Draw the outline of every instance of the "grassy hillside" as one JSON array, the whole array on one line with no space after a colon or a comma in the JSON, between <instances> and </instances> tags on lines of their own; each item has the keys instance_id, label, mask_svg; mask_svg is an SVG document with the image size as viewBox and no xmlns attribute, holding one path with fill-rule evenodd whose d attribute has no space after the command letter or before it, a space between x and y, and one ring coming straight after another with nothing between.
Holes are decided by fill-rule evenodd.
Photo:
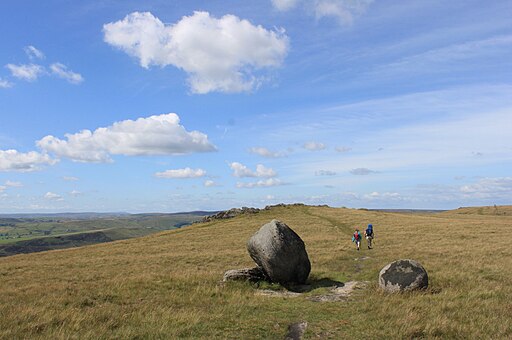
<instances>
[{"instance_id":1,"label":"grassy hillside","mask_svg":"<svg viewBox=\"0 0 512 340\"><path fill-rule=\"evenodd\" d=\"M482 207L463 207L453 210L447 211L443 213L448 215L453 214L476 215L484 215L507 216L512 216L512 206L486 206Z\"/></svg>"},{"instance_id":2,"label":"grassy hillside","mask_svg":"<svg viewBox=\"0 0 512 340\"><path fill-rule=\"evenodd\" d=\"M20 218L0 217L0 257L55 249L62 249L137 237L146 235L160 231L174 229L200 220L208 213L202 212L192 212L190 213L160 214L142 214L114 216L108 215L102 218L100 214L61 214L50 217L46 216L35 216Z\"/></svg>"},{"instance_id":3,"label":"grassy hillside","mask_svg":"<svg viewBox=\"0 0 512 340\"><path fill-rule=\"evenodd\" d=\"M306 338L394 339L399 338L511 338L512 286L512 217L477 215L419 215L357 210L297 206L275 208L252 215L244 215L228 220L220 220L139 238L79 248L0 258L0 279L2 283L0 298L0 338L62 339L67 338L189 338L276 339L283 338L290 323L307 320ZM276 217L289 225L304 239L312 264L311 282L316 283L326 278L344 282L353 280L370 282L366 289L357 290L349 300L338 302L313 302L307 298L324 293L327 288L319 288L295 298L258 296L256 286L243 283L219 284L223 274L228 269L254 266L245 249L245 242L259 227ZM428 270L431 287L425 292L390 296L380 293L377 284L378 272L385 264L400 258L415 258ZM376 233L375 249L356 251L350 239L354 226L362 227L372 222Z\"/></svg>"}]
</instances>

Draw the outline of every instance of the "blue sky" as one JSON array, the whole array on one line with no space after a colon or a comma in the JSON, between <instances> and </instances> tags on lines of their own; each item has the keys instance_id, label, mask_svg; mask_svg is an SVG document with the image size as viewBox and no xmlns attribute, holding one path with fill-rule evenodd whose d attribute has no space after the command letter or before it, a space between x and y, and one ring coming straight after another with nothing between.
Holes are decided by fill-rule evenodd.
<instances>
[{"instance_id":1,"label":"blue sky","mask_svg":"<svg viewBox=\"0 0 512 340\"><path fill-rule=\"evenodd\" d=\"M453 1L303 0L223 1L5 1L0 2L0 213L82 211L175 212L299 202L349 207L446 209L474 205L511 204L512 186L512 5L510 1Z\"/></svg>"}]
</instances>

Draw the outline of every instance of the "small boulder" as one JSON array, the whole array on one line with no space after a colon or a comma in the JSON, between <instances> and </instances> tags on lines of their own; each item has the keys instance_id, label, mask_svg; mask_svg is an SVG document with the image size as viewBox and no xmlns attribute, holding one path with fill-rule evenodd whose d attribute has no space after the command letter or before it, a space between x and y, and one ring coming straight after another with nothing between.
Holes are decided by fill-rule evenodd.
<instances>
[{"instance_id":1,"label":"small boulder","mask_svg":"<svg viewBox=\"0 0 512 340\"><path fill-rule=\"evenodd\" d=\"M263 270L259 266L254 268L249 268L229 270L225 272L223 279L224 282L229 281L245 281L256 282L266 280L266 277Z\"/></svg>"},{"instance_id":2,"label":"small boulder","mask_svg":"<svg viewBox=\"0 0 512 340\"><path fill-rule=\"evenodd\" d=\"M307 328L308 324L305 320L301 322L297 322L289 325L287 334L285 338L285 340L299 340L303 339L304 334Z\"/></svg>"},{"instance_id":3,"label":"small boulder","mask_svg":"<svg viewBox=\"0 0 512 340\"><path fill-rule=\"evenodd\" d=\"M386 292L390 293L405 292L414 290L425 289L428 287L428 276L426 270L417 261L406 259L402 260L398 260L391 263L386 266L380 271L379 278L379 286Z\"/></svg>"},{"instance_id":4,"label":"small boulder","mask_svg":"<svg viewBox=\"0 0 512 340\"><path fill-rule=\"evenodd\" d=\"M247 247L249 253L252 259L263 269L265 273L271 281L283 284L301 284L305 283L311 270L311 266L303 240L290 228L285 224L277 220L274 220L264 225L248 240Z\"/></svg>"}]
</instances>

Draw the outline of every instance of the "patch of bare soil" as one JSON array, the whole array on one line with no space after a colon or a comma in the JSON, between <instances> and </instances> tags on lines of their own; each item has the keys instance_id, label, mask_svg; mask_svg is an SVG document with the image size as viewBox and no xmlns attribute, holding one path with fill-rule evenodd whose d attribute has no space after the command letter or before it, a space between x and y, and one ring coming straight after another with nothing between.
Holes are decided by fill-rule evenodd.
<instances>
[{"instance_id":1,"label":"patch of bare soil","mask_svg":"<svg viewBox=\"0 0 512 340\"><path fill-rule=\"evenodd\" d=\"M335 285L329 288L328 292L326 294L311 296L306 299L315 302L330 302L343 301L347 300L356 289L363 289L367 287L368 282L364 281L350 281L343 284ZM304 294L300 292L296 292L285 290L281 291L267 290L258 290L256 293L257 295L275 297L285 297L290 298L299 297Z\"/></svg>"}]
</instances>

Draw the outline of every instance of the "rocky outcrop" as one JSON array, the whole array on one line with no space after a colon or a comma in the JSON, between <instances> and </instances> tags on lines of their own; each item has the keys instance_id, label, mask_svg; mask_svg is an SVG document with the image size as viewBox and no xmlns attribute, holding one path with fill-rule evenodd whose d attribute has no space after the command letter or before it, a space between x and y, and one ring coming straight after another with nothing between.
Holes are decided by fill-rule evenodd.
<instances>
[{"instance_id":1,"label":"rocky outcrop","mask_svg":"<svg viewBox=\"0 0 512 340\"><path fill-rule=\"evenodd\" d=\"M265 210L265 211L270 210L274 208L285 207L289 207L306 206L302 203L286 204L281 203L274 205L269 205L262 209L254 208L251 207L233 208L229 210L219 212L213 215L207 216L204 217L201 222L209 222L214 220L225 219L233 218L240 215L249 214L255 214ZM318 207L329 207L326 205L319 205Z\"/></svg>"},{"instance_id":2,"label":"rocky outcrop","mask_svg":"<svg viewBox=\"0 0 512 340\"><path fill-rule=\"evenodd\" d=\"M403 260L398 260L391 263L386 266L380 271L379 278L379 285L385 292L392 293L404 292L428 288L428 276L426 270L417 262L413 260L405 259Z\"/></svg>"},{"instance_id":3,"label":"rocky outcrop","mask_svg":"<svg viewBox=\"0 0 512 340\"><path fill-rule=\"evenodd\" d=\"M254 268L249 268L230 270L226 271L223 278L223 282L230 281L245 281L256 282L261 281L267 279L263 270L259 266Z\"/></svg>"},{"instance_id":4,"label":"rocky outcrop","mask_svg":"<svg viewBox=\"0 0 512 340\"><path fill-rule=\"evenodd\" d=\"M284 285L293 284L301 284L305 283L311 270L311 266L303 240L290 228L285 224L277 220L272 220L271 222L264 225L250 238L247 244L247 249L252 259L262 268L266 275L272 282L276 282Z\"/></svg>"},{"instance_id":5,"label":"rocky outcrop","mask_svg":"<svg viewBox=\"0 0 512 340\"><path fill-rule=\"evenodd\" d=\"M233 208L229 210L225 211L222 211L214 215L206 216L202 219L202 222L209 222L213 220L224 219L234 218L234 217L245 214L255 214L260 212L260 209L255 208L243 207L241 208Z\"/></svg>"}]
</instances>

